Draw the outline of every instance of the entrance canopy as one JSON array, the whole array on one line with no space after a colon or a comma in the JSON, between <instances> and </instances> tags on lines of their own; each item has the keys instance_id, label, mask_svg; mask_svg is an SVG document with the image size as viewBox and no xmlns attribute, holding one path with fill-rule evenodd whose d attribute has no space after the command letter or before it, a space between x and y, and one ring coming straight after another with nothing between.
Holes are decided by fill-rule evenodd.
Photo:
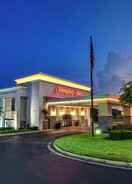
<instances>
[{"instance_id":1,"label":"entrance canopy","mask_svg":"<svg viewBox=\"0 0 132 184\"><path fill-rule=\"evenodd\" d=\"M78 98L74 99L76 98L72 99L73 98L69 99L61 99L56 101L54 100L55 101L50 101L46 104L49 106L61 106L59 105L68 106L90 106L91 103L90 96L87 96ZM120 105L120 102L119 97L115 96L103 95L105 96L95 96L94 99L94 106L96 106L103 103L108 103L114 105Z\"/></svg>"},{"instance_id":2,"label":"entrance canopy","mask_svg":"<svg viewBox=\"0 0 132 184\"><path fill-rule=\"evenodd\" d=\"M80 126L83 127L90 127L90 107L91 103L90 96L86 96L84 97L73 98L67 99L60 99L49 101L48 100L47 105L51 117L55 117L62 120L62 119L65 114L69 114L71 115L73 120L76 121L78 121ZM98 96L94 97L94 111L95 113L94 118L94 122L98 123L99 127L100 127L105 130L112 122L112 107L115 106L120 106L120 104L119 97L113 96L106 95L102 96Z\"/></svg>"}]
</instances>

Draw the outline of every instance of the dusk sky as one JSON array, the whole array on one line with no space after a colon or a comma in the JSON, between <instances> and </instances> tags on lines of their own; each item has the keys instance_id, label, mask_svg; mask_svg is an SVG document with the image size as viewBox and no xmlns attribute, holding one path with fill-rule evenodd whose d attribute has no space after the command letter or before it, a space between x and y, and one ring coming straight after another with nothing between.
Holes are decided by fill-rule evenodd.
<instances>
[{"instance_id":1,"label":"dusk sky","mask_svg":"<svg viewBox=\"0 0 132 184\"><path fill-rule=\"evenodd\" d=\"M13 86L16 78L34 73L41 72L47 73L68 79L88 84L89 69L88 62L88 58L89 36L92 34L94 38L94 42L96 54L96 68L95 68L97 75L96 80L99 80L98 88L102 88L109 83L110 91L122 83L122 80L128 80L132 79L132 18L132 0L24 0L4 0L0 2L0 61L1 65L0 70L0 88L4 87ZM110 57L106 58L109 52L113 52Z\"/></svg>"}]
</instances>

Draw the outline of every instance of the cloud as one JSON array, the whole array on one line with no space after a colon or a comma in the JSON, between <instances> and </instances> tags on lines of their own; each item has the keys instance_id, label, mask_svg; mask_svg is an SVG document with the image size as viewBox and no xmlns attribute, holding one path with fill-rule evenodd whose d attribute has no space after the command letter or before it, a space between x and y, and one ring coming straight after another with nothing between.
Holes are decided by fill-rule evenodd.
<instances>
[{"instance_id":1,"label":"cloud","mask_svg":"<svg viewBox=\"0 0 132 184\"><path fill-rule=\"evenodd\" d=\"M97 79L98 83L97 84L98 88L98 92L100 93L104 93L117 94L124 83L128 81L132 80L132 59L131 57L125 58L123 57L119 54L114 52L110 52L109 54L108 52L107 62L105 65L103 70L97 73Z\"/></svg>"}]
</instances>

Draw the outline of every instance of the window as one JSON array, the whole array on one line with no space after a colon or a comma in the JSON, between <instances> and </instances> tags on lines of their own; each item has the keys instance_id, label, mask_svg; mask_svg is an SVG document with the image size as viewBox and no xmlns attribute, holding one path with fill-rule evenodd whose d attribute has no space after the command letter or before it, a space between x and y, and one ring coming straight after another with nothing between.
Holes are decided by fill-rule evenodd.
<instances>
[{"instance_id":1,"label":"window","mask_svg":"<svg viewBox=\"0 0 132 184\"><path fill-rule=\"evenodd\" d=\"M15 98L12 98L11 107L11 111L15 111Z\"/></svg>"},{"instance_id":2,"label":"window","mask_svg":"<svg viewBox=\"0 0 132 184\"><path fill-rule=\"evenodd\" d=\"M9 98L5 98L5 111L8 112L15 111L15 98L7 97Z\"/></svg>"},{"instance_id":3,"label":"window","mask_svg":"<svg viewBox=\"0 0 132 184\"><path fill-rule=\"evenodd\" d=\"M11 110L11 99L13 98L7 97L9 98L5 98L5 110L6 112L10 112Z\"/></svg>"},{"instance_id":4,"label":"window","mask_svg":"<svg viewBox=\"0 0 132 184\"><path fill-rule=\"evenodd\" d=\"M0 117L3 111L3 100L4 99L0 98Z\"/></svg>"}]
</instances>

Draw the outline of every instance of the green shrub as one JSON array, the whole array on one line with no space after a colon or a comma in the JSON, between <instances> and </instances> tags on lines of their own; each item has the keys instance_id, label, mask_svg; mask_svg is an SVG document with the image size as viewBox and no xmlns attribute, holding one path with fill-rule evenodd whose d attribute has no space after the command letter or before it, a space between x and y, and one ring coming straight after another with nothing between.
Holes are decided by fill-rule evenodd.
<instances>
[{"instance_id":1,"label":"green shrub","mask_svg":"<svg viewBox=\"0 0 132 184\"><path fill-rule=\"evenodd\" d=\"M9 130L14 130L14 128L12 127L0 127L0 131Z\"/></svg>"},{"instance_id":2,"label":"green shrub","mask_svg":"<svg viewBox=\"0 0 132 184\"><path fill-rule=\"evenodd\" d=\"M132 139L132 131L126 130L127 131L123 131L123 138L126 139Z\"/></svg>"},{"instance_id":3,"label":"green shrub","mask_svg":"<svg viewBox=\"0 0 132 184\"><path fill-rule=\"evenodd\" d=\"M124 128L125 126L123 124L119 123L114 123L113 125L112 123L111 130L119 130Z\"/></svg>"},{"instance_id":4,"label":"green shrub","mask_svg":"<svg viewBox=\"0 0 132 184\"><path fill-rule=\"evenodd\" d=\"M9 127L7 128L0 128L0 134L14 133L21 132L28 132L29 131L38 130L38 127L22 128L20 128L16 130L13 128Z\"/></svg>"},{"instance_id":5,"label":"green shrub","mask_svg":"<svg viewBox=\"0 0 132 184\"><path fill-rule=\"evenodd\" d=\"M126 125L124 125L124 129L132 131L132 125L128 124Z\"/></svg>"},{"instance_id":6,"label":"green shrub","mask_svg":"<svg viewBox=\"0 0 132 184\"><path fill-rule=\"evenodd\" d=\"M132 131L132 124L128 124L116 123L117 124L112 124L109 128L108 126L108 131L115 130L128 130Z\"/></svg>"},{"instance_id":7,"label":"green shrub","mask_svg":"<svg viewBox=\"0 0 132 184\"><path fill-rule=\"evenodd\" d=\"M38 127L36 126L32 127L27 128L30 130L38 130Z\"/></svg>"},{"instance_id":8,"label":"green shrub","mask_svg":"<svg viewBox=\"0 0 132 184\"><path fill-rule=\"evenodd\" d=\"M19 128L15 130L19 131L23 131L28 129L26 128Z\"/></svg>"},{"instance_id":9,"label":"green shrub","mask_svg":"<svg viewBox=\"0 0 132 184\"><path fill-rule=\"evenodd\" d=\"M12 132L11 133L15 131L16 130L12 127L10 127L2 128L1 126L0 130L0 134L4 134L8 133Z\"/></svg>"},{"instance_id":10,"label":"green shrub","mask_svg":"<svg viewBox=\"0 0 132 184\"><path fill-rule=\"evenodd\" d=\"M15 129L6 129L8 130L4 130L0 131L0 135L1 134L14 133L15 131Z\"/></svg>"},{"instance_id":11,"label":"green shrub","mask_svg":"<svg viewBox=\"0 0 132 184\"><path fill-rule=\"evenodd\" d=\"M118 140L122 139L122 131L118 130L111 130L109 133L109 135L110 139L114 140Z\"/></svg>"},{"instance_id":12,"label":"green shrub","mask_svg":"<svg viewBox=\"0 0 132 184\"><path fill-rule=\"evenodd\" d=\"M132 131L126 130L111 130L109 133L109 135L110 139L115 140L119 140L132 139Z\"/></svg>"}]
</instances>

